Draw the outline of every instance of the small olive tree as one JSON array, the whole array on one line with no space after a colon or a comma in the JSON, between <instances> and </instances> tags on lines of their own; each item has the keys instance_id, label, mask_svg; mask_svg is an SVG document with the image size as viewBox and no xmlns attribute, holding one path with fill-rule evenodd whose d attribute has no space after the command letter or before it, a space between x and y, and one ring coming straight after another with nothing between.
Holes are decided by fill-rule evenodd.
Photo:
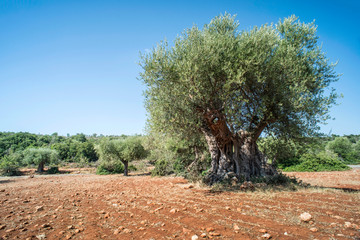
<instances>
[{"instance_id":1,"label":"small olive tree","mask_svg":"<svg viewBox=\"0 0 360 240\"><path fill-rule=\"evenodd\" d=\"M100 160L105 164L114 166L118 165L119 160L124 166L124 176L128 176L128 165L131 161L142 158L146 156L146 152L144 148L141 143L140 139L136 137L129 137L125 139L117 139L113 140L105 139L101 142L97 149L100 156Z\"/></svg>"},{"instance_id":2,"label":"small olive tree","mask_svg":"<svg viewBox=\"0 0 360 240\"><path fill-rule=\"evenodd\" d=\"M44 172L44 165L48 163L55 164L58 162L59 158L57 151L47 148L29 148L24 151L24 157L23 162L26 164L34 164L38 165L37 172Z\"/></svg>"}]
</instances>

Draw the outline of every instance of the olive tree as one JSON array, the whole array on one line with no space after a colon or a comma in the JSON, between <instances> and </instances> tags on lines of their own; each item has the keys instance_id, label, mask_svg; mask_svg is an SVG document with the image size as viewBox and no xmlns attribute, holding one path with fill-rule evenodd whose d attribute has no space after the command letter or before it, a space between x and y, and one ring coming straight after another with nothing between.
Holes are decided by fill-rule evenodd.
<instances>
[{"instance_id":1,"label":"olive tree","mask_svg":"<svg viewBox=\"0 0 360 240\"><path fill-rule=\"evenodd\" d=\"M281 20L276 24L265 25L246 31L239 31L239 24L233 15L225 14L215 18L201 29L195 26L184 31L171 46L165 41L161 42L151 51L142 55L141 65L143 69L140 75L146 86L145 103L149 116L149 126L156 131L171 133L182 133L186 136L204 135L211 157L211 167L208 178L210 183L221 180L230 173L247 178L275 174L276 170L268 166L257 146L257 141L261 135L269 133L275 136L310 136L318 130L318 125L328 119L329 107L335 103L337 96L334 90L330 88L331 83L339 79L334 70L334 64L330 64L317 42L316 27L314 23L302 23L294 16Z\"/></svg>"},{"instance_id":2,"label":"olive tree","mask_svg":"<svg viewBox=\"0 0 360 240\"><path fill-rule=\"evenodd\" d=\"M104 139L100 144L97 149L100 156L100 160L105 163L109 163L115 166L120 161L124 166L124 176L128 176L128 163L134 160L142 158L146 156L146 152L144 148L141 143L140 139L136 137L128 137L124 139L114 139L112 140L108 139Z\"/></svg>"},{"instance_id":3,"label":"olive tree","mask_svg":"<svg viewBox=\"0 0 360 240\"><path fill-rule=\"evenodd\" d=\"M59 158L59 157L56 150L54 150L47 148L29 148L24 151L24 157L23 162L27 164L34 164L38 165L37 172L44 172L44 167L46 163L50 163L54 164L58 162Z\"/></svg>"}]
</instances>

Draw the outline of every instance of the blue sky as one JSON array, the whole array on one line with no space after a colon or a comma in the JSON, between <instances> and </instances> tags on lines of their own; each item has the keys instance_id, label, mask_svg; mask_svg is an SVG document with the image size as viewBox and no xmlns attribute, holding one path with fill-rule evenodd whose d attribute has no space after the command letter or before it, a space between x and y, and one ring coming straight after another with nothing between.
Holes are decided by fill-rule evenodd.
<instances>
[{"instance_id":1,"label":"blue sky","mask_svg":"<svg viewBox=\"0 0 360 240\"><path fill-rule=\"evenodd\" d=\"M333 62L339 61L336 71L343 74L339 82L333 85L345 97L339 100L340 105L332 108L331 115L336 119L321 128L323 132L337 134L360 134L360 34L359 19L360 5L359 1L240 1L232 0L214 1L210 0L202 1L125 1L101 0L97 1L57 0L1 0L0 5L0 131L25 131L34 133L49 134L56 132L62 135L78 133L113 135L144 133L146 118L142 93L144 88L138 78L141 70L138 65L140 53L152 48L158 42L166 38L170 42L185 29L195 24L201 27L214 17L225 12L236 14L241 28L247 30L256 25L274 22L293 14L299 16L301 21L310 22L315 19L318 26L318 34L329 59Z\"/></svg>"}]
</instances>

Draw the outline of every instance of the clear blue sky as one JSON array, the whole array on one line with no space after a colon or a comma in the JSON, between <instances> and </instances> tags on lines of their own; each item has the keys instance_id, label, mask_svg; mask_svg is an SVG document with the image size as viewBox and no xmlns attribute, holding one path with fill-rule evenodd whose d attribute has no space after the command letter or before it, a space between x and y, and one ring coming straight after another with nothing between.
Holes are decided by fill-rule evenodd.
<instances>
[{"instance_id":1,"label":"clear blue sky","mask_svg":"<svg viewBox=\"0 0 360 240\"><path fill-rule=\"evenodd\" d=\"M340 81L333 86L344 96L339 105L330 110L335 119L322 128L324 133L345 134L360 134L360 20L359 16L360 5L359 1L307 1L259 1L221 0L161 1L63 0L0 0L0 131L25 131L34 133L49 134L56 132L62 135L78 133L113 135L143 133L146 120L146 112L144 108L142 92L144 88L139 80L139 52L144 52L165 38L171 42L179 33L195 24L201 27L219 14L226 12L236 15L242 29L249 29L253 26L277 21L292 14L299 16L301 21L309 22L315 19L323 48L332 62L339 61L336 71L343 74Z\"/></svg>"}]
</instances>

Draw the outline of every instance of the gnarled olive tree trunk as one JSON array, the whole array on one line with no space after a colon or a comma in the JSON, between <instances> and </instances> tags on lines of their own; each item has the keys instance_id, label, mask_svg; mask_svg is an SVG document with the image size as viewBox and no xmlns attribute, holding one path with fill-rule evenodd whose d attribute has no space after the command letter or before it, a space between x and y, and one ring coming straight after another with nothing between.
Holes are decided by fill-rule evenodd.
<instances>
[{"instance_id":1,"label":"gnarled olive tree trunk","mask_svg":"<svg viewBox=\"0 0 360 240\"><path fill-rule=\"evenodd\" d=\"M250 133L243 131L233 134L228 128L224 119L220 118L216 118L215 124L214 119L210 118L206 122L201 129L207 142L211 156L211 168L205 180L206 183L211 184L221 181L226 178L233 177L237 177L237 179L241 179L250 180L251 177L258 177L277 174L276 168L266 163L265 158L258 148L255 140Z\"/></svg>"}]
</instances>

